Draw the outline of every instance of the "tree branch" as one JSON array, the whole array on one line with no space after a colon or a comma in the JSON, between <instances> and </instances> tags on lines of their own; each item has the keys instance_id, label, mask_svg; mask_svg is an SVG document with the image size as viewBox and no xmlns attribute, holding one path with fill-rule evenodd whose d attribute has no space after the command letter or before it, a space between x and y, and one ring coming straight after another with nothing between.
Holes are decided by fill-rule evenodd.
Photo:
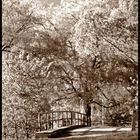
<instances>
[{"instance_id":1,"label":"tree branch","mask_svg":"<svg viewBox=\"0 0 140 140\"><path fill-rule=\"evenodd\" d=\"M102 107L106 108L110 108L118 106L120 106L120 103L116 103L110 106L106 106L94 100L93 100L89 103L94 103Z\"/></svg>"},{"instance_id":2,"label":"tree branch","mask_svg":"<svg viewBox=\"0 0 140 140\"><path fill-rule=\"evenodd\" d=\"M137 62L132 58L128 55L116 45L110 41L108 40L104 37L102 38L106 41L118 50L122 53L128 58L136 65L137 65Z\"/></svg>"}]
</instances>

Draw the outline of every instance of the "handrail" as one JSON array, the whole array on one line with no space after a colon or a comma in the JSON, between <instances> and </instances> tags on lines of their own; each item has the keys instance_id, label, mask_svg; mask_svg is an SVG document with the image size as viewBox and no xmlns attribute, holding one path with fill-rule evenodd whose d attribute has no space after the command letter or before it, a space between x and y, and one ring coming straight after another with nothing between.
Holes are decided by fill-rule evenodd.
<instances>
[{"instance_id":1,"label":"handrail","mask_svg":"<svg viewBox=\"0 0 140 140\"><path fill-rule=\"evenodd\" d=\"M47 114L60 112L72 112L81 114L86 115L85 113L81 113L76 111L51 111L47 113L38 113L41 114Z\"/></svg>"},{"instance_id":2,"label":"handrail","mask_svg":"<svg viewBox=\"0 0 140 140\"><path fill-rule=\"evenodd\" d=\"M53 129L65 126L74 125L83 125L87 126L88 125L87 121L88 121L86 114L78 112L70 111L52 111L48 113L42 113L38 115L38 127L40 131L42 130Z\"/></svg>"}]
</instances>

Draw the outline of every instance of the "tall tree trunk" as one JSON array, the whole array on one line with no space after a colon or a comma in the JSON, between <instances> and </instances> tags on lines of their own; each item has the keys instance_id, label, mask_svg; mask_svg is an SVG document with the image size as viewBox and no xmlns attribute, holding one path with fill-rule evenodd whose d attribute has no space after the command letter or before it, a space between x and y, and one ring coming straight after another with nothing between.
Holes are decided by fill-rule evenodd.
<instances>
[{"instance_id":1,"label":"tall tree trunk","mask_svg":"<svg viewBox=\"0 0 140 140\"><path fill-rule=\"evenodd\" d=\"M15 125L15 139L18 140L19 139L18 134L18 128L17 123L18 122L14 121Z\"/></svg>"},{"instance_id":2,"label":"tall tree trunk","mask_svg":"<svg viewBox=\"0 0 140 140\"><path fill-rule=\"evenodd\" d=\"M102 105L101 112L101 123L103 127L104 125L104 107Z\"/></svg>"},{"instance_id":3,"label":"tall tree trunk","mask_svg":"<svg viewBox=\"0 0 140 140\"><path fill-rule=\"evenodd\" d=\"M137 116L136 112L136 108L135 97L132 101L132 113L133 111L132 115L132 119L131 130L134 131L136 130L136 120Z\"/></svg>"},{"instance_id":4,"label":"tall tree trunk","mask_svg":"<svg viewBox=\"0 0 140 140\"><path fill-rule=\"evenodd\" d=\"M89 103L87 103L86 108L87 121L87 125L90 126L91 126L91 104Z\"/></svg>"},{"instance_id":5,"label":"tall tree trunk","mask_svg":"<svg viewBox=\"0 0 140 140\"><path fill-rule=\"evenodd\" d=\"M7 140L7 127L5 123L3 130L4 128L4 139Z\"/></svg>"},{"instance_id":6,"label":"tall tree trunk","mask_svg":"<svg viewBox=\"0 0 140 140\"><path fill-rule=\"evenodd\" d=\"M25 125L26 135L26 139L28 140L29 138L28 125L28 121L26 115L25 118Z\"/></svg>"}]
</instances>

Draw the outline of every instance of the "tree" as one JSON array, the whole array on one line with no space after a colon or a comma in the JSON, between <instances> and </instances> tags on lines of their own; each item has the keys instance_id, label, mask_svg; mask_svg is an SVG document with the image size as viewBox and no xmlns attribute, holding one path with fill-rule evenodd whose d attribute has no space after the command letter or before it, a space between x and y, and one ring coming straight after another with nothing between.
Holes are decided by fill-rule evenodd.
<instances>
[{"instance_id":1,"label":"tree","mask_svg":"<svg viewBox=\"0 0 140 140\"><path fill-rule=\"evenodd\" d=\"M98 55L100 59L99 73L96 73L100 82L105 84L113 82L113 83L121 79L123 79L127 84L132 73L129 70L130 66L135 72L134 77L137 77L137 25L135 21L133 23L129 24L129 22L124 13L127 11L123 12L120 5L115 9L109 9L110 3L101 3L96 5L96 9L95 6L91 6L92 4L94 5L95 3L91 3L82 15L80 20L76 23L75 28L75 32L72 40L73 40L77 48L77 50L81 50L79 54L81 56L85 58L90 54L92 54L92 57L95 61L96 56ZM115 10L120 10L115 13L119 15L113 15L113 12L115 12ZM110 14L109 19L105 16L108 15ZM127 87L128 85L127 86L120 82L123 86ZM127 69L126 72L122 69ZM119 69L116 67L118 64ZM136 17L136 14L132 16ZM115 75L119 76L119 78L115 76ZM84 56L83 53L83 49L84 51ZM116 66L113 64L117 64ZM122 68L122 64L124 65ZM118 12L121 11L121 13Z\"/></svg>"},{"instance_id":2,"label":"tree","mask_svg":"<svg viewBox=\"0 0 140 140\"><path fill-rule=\"evenodd\" d=\"M99 80L100 85L104 85L111 82L115 83L115 82L119 83L122 78L127 84L129 80L128 80L131 75L131 71L129 71L129 66L134 70L136 75L137 75L137 25L135 21L130 25L128 20L125 16L125 13L119 3L115 9L107 8L109 7L111 3L96 3L97 9L91 7L95 7L95 3L90 1L89 3L87 2L86 8L84 4L83 6L84 12L82 12L80 17L81 17L76 23L74 27L73 34L74 34L72 38L70 38L70 42L75 46L77 52L79 52L79 57L82 57L81 60L85 60L90 54L92 59L91 62L94 61L98 64L95 70L94 77L96 74ZM87 78L84 83L83 85L86 86L88 80L89 80L86 75L90 75L88 70L86 69L90 66L85 66L82 72L81 72L84 78L82 79ZM113 16L113 11L114 13L116 9L117 11L119 11L115 13L119 15L114 15ZM116 80L112 79L113 78L115 73L117 76L115 76ZM91 88L90 90L89 97L91 97ZM122 69L127 69L128 71L126 72ZM83 93L86 93L86 87L85 89ZM107 18L106 15L110 15L109 14L111 15ZM97 61L97 55L99 63L95 61ZM117 78L118 74L120 78ZM130 76L125 76L128 74ZM126 87L128 86L124 85L122 85ZM97 78L95 81L96 81L97 84ZM137 15L133 15L134 17ZM118 12L121 11L120 13ZM119 67L121 68L116 68ZM121 70L119 69L122 68ZM83 72L86 71L85 73Z\"/></svg>"},{"instance_id":3,"label":"tree","mask_svg":"<svg viewBox=\"0 0 140 140\"><path fill-rule=\"evenodd\" d=\"M28 138L33 135L37 128L35 125L38 113L42 113L49 112L53 107L53 103L64 100L73 99L79 100L83 98L85 105L85 111L92 102L102 108L106 108L107 119L111 117L113 121L119 114L122 115L126 114L126 117L120 118L119 119L125 119L130 115L129 111L133 110L132 121L132 130L135 130L135 107L133 99L137 97L137 36L137 24L136 20L137 14L136 10L137 3L129 2L127 1L122 5L121 1L104 1L100 2L89 0L83 1L73 1L73 0L68 3L63 1L59 7L50 7L45 10L42 16L29 5L20 5L17 0L16 2L5 1L3 11L3 51L12 51L9 56L6 67L10 70L9 76L8 78L4 72L3 92L7 94L3 98L3 109L8 111L13 110L13 117L14 119L6 117L6 127L14 130L13 136L17 139L25 135ZM9 8L4 8L11 6L14 13L12 20L9 16ZM12 107L9 99L8 101L6 100L12 96L17 99L12 99ZM11 84L15 86L9 86L10 88L6 90L6 86ZM129 106L132 102L132 109L128 110ZM16 113L19 113L20 118L16 118ZM135 19L129 21L130 15ZM13 22L13 27L9 26L10 22ZM23 129L19 129L19 125L23 126ZM8 129L5 129L6 135L8 134ZM123 95L128 96L127 100ZM118 113L113 112L114 108ZM127 17L125 13L129 13Z\"/></svg>"},{"instance_id":4,"label":"tree","mask_svg":"<svg viewBox=\"0 0 140 140\"><path fill-rule=\"evenodd\" d=\"M24 38L25 33L29 32L30 30L31 29L40 24L40 20L41 20L39 17L35 16L33 10L31 10L31 6L30 4L26 4L24 5L20 2L17 0L11 1L7 0L3 2L3 7L2 12L3 10L2 17L3 17L2 20L3 24L2 25L2 51L13 51L10 49L15 48L15 47L18 43L22 43L20 42L26 38ZM11 18L12 17L14 18Z\"/></svg>"},{"instance_id":5,"label":"tree","mask_svg":"<svg viewBox=\"0 0 140 140\"><path fill-rule=\"evenodd\" d=\"M35 27L41 26L40 25L41 18L36 16L31 9L30 4L24 5L20 4L20 2L15 0L11 2L7 0L3 2L3 33L2 31L3 37L2 45L3 57L3 95L3 115L4 113L3 120L3 132L5 139L16 138L14 139L24 138L28 139L37 128L37 126L35 126L37 117L38 110L42 111L44 108L43 106L47 105L48 107L44 110L49 110L48 100L42 97L43 95L39 96L40 98L36 102L34 98L38 95L34 94L31 98L28 93L32 91L36 93L34 87L37 89L40 83L35 83L35 79L29 79L29 75L33 72L31 69L27 69L27 67L32 68L34 60L29 63L25 62L30 59L25 50L25 48L32 44L34 38L28 36L33 36L35 33ZM41 98L43 98L44 103L41 102ZM24 75L22 74L29 74L28 77ZM36 74L38 68L36 66ZM24 86L24 84L27 85L28 86ZM37 72L40 74L40 71ZM13 16L13 18L10 17ZM12 13L11 11L12 8Z\"/></svg>"}]
</instances>

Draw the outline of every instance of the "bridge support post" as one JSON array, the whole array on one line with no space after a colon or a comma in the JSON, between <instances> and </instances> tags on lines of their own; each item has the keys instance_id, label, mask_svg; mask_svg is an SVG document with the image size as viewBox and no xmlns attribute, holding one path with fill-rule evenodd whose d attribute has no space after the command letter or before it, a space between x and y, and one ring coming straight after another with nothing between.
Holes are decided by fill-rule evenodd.
<instances>
[{"instance_id":1,"label":"bridge support post","mask_svg":"<svg viewBox=\"0 0 140 140\"><path fill-rule=\"evenodd\" d=\"M73 112L71 110L71 125L73 125Z\"/></svg>"}]
</instances>

